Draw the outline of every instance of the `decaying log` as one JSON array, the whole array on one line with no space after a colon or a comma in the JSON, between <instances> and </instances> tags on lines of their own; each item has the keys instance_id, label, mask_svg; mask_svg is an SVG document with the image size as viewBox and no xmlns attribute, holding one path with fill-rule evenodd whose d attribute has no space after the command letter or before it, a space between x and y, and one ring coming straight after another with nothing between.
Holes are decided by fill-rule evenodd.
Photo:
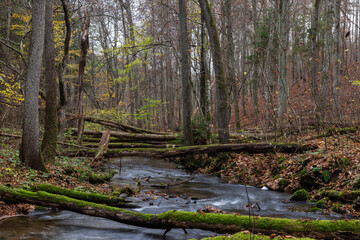
<instances>
[{"instance_id":1,"label":"decaying log","mask_svg":"<svg viewBox=\"0 0 360 240\"><path fill-rule=\"evenodd\" d=\"M198 154L228 152L241 152L253 154L264 153L300 153L305 151L312 150L318 147L314 145L284 144L275 143L277 144L226 144L204 145L189 146L183 147L166 148L162 149L150 148L140 148L118 149L109 149L105 156L108 157L141 156L146 157L167 158L171 157L184 156L188 154ZM78 156L91 156L94 152L91 150L84 151L78 152ZM73 156L74 152L68 151L64 154L67 156Z\"/></svg>"},{"instance_id":2,"label":"decaying log","mask_svg":"<svg viewBox=\"0 0 360 240\"><path fill-rule=\"evenodd\" d=\"M35 187L32 189L39 191L43 191L54 194L58 194L66 196L75 199L87 201L97 203L104 204L117 207L126 208L138 208L139 206L129 203L130 201L127 200L123 198L118 198L118 197L102 195L97 193L90 193L77 191L63 188L54 185L46 184L40 184Z\"/></svg>"},{"instance_id":3,"label":"decaying log","mask_svg":"<svg viewBox=\"0 0 360 240\"><path fill-rule=\"evenodd\" d=\"M111 127L112 127L119 130L130 133L138 133L143 134L141 133L150 134L163 135L167 135L170 133L164 132L158 132L145 129L138 128L133 126L117 122L108 120L98 119L92 117L86 116L84 116L84 120L90 122L99 124L104 126ZM66 113L66 116L76 119L79 117L78 115L69 113Z\"/></svg>"},{"instance_id":4,"label":"decaying log","mask_svg":"<svg viewBox=\"0 0 360 240\"><path fill-rule=\"evenodd\" d=\"M97 151L95 155L94 161L102 161L104 157L104 153L107 151L110 138L110 131L108 130L104 132L103 133L103 134L98 147Z\"/></svg>"},{"instance_id":5,"label":"decaying log","mask_svg":"<svg viewBox=\"0 0 360 240\"><path fill-rule=\"evenodd\" d=\"M233 233L245 230L252 229L253 223L255 226L255 232L259 232L267 234L291 234L297 236L309 236L322 239L327 238L356 239L360 237L360 220L302 220L262 217L250 217L246 215L221 214L209 213L177 211L169 211L159 214L147 214L80 200L75 199L42 191L34 192L18 189L11 189L4 186L0 186L0 196L4 198L14 199L21 202L67 210L93 216L101 217L131 225L156 229L166 229L167 231L174 228L189 229L199 229L212 231L220 233Z\"/></svg>"},{"instance_id":6,"label":"decaying log","mask_svg":"<svg viewBox=\"0 0 360 240\"><path fill-rule=\"evenodd\" d=\"M129 139L141 141L143 140L158 141L167 141L176 140L176 136L172 135L165 135L147 134L127 133L123 132L111 131L110 135L119 139ZM84 135L99 137L101 137L103 133L103 132L92 131L90 130L84 130ZM72 129L73 132L77 133L77 129Z\"/></svg>"}]
</instances>

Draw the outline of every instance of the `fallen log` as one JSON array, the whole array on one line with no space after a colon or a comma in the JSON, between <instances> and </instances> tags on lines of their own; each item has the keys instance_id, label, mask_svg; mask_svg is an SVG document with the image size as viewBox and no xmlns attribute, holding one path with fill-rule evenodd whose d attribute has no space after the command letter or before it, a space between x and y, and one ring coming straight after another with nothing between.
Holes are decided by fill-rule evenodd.
<instances>
[{"instance_id":1,"label":"fallen log","mask_svg":"<svg viewBox=\"0 0 360 240\"><path fill-rule=\"evenodd\" d=\"M109 149L107 153L106 152L106 157L114 157L137 156L147 157L164 158L182 156L189 154L203 154L207 153L228 152L242 152L251 154L266 153L301 153L305 151L312 150L318 148L314 145L286 144L275 143L273 144L225 144L203 145L180 147L158 149L154 148L140 148L118 149ZM77 156L90 156L93 154L93 150L85 150L87 151L76 152ZM66 151L66 156L73 156L74 152L70 151Z\"/></svg>"},{"instance_id":2,"label":"fallen log","mask_svg":"<svg viewBox=\"0 0 360 240\"><path fill-rule=\"evenodd\" d=\"M176 147L176 145L172 144L163 144L165 143L157 144L139 143L125 143L119 142L121 143L113 142L108 144L108 148L169 148ZM84 143L83 146L90 148L94 148L98 147L98 144L90 143Z\"/></svg>"},{"instance_id":3,"label":"fallen log","mask_svg":"<svg viewBox=\"0 0 360 240\"><path fill-rule=\"evenodd\" d=\"M40 184L34 187L33 186L33 190L40 191L44 191L50 193L63 195L72 198L96 203L105 204L111 206L119 207L124 208L138 208L139 206L129 203L130 201L127 200L123 198L118 198L118 197L102 195L97 193L89 193L83 192L67 189L52 185L48 184Z\"/></svg>"},{"instance_id":4,"label":"fallen log","mask_svg":"<svg viewBox=\"0 0 360 240\"><path fill-rule=\"evenodd\" d=\"M333 201L338 201L344 203L351 203L355 200L360 197L360 190L354 191L349 191L351 190L345 191L347 190L343 191L327 190L320 193L321 198L327 197L328 198Z\"/></svg>"},{"instance_id":5,"label":"fallen log","mask_svg":"<svg viewBox=\"0 0 360 240\"><path fill-rule=\"evenodd\" d=\"M137 133L144 134L142 133L148 134L165 135L169 135L169 133L165 132L158 132L150 130L140 128L125 124L113 121L101 119L94 118L89 116L84 116L84 120L88 122L96 123L104 126L111 127L115 128L122 131L130 133ZM66 113L66 116L70 117L74 119L77 119L79 116L75 114L70 113Z\"/></svg>"},{"instance_id":6,"label":"fallen log","mask_svg":"<svg viewBox=\"0 0 360 240\"><path fill-rule=\"evenodd\" d=\"M163 135L149 134L145 134L129 133L121 132L111 131L110 135L117 138L121 140L122 139L129 140L129 139L141 141L143 140L158 141L169 141L176 140L176 136L172 135ZM99 137L101 137L102 136L103 132L92 131L90 130L84 130L84 135ZM75 133L77 133L77 129L73 128L74 129L70 129Z\"/></svg>"},{"instance_id":7,"label":"fallen log","mask_svg":"<svg viewBox=\"0 0 360 240\"><path fill-rule=\"evenodd\" d=\"M301 220L265 217L250 217L246 215L220 214L195 212L175 211L169 211L159 214L147 214L104 205L70 198L62 195L52 194L44 191L32 192L20 189L12 189L5 186L0 186L0 197L14 199L20 202L28 203L48 207L54 207L64 210L68 210L92 216L102 217L126 224L156 229L166 229L167 232L174 228L189 229L199 229L213 231L219 233L233 233L250 229L255 225L255 233L261 232L267 234L292 234L298 236L309 236L317 238L330 238L355 239L360 237L360 220Z\"/></svg>"}]
</instances>

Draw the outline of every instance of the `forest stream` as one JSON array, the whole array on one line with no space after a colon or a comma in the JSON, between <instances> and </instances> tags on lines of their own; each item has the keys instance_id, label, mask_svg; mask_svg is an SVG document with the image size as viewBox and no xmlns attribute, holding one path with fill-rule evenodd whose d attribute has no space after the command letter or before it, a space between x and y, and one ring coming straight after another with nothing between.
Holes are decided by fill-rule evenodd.
<instances>
[{"instance_id":1,"label":"forest stream","mask_svg":"<svg viewBox=\"0 0 360 240\"><path fill-rule=\"evenodd\" d=\"M339 219L342 215L305 212L315 205L313 203L297 202L289 201L290 195L285 193L270 191L265 188L245 187L244 185L230 184L216 177L199 174L192 175L184 171L176 163L157 159L135 158L111 159L109 167L119 170L110 183L114 185L124 186L129 185L133 186L137 179L141 179L141 193L152 192L163 192L168 195L163 196L148 194L142 194L138 197L128 198L141 207L133 210L148 213L159 213L169 210L175 210L196 211L200 208L204 208L208 205L230 212L236 212L244 215L248 215L247 196L255 207L253 210L255 215L277 217L312 219ZM131 240L154 239L161 239L165 230L143 228L123 224L109 220L75 213L67 211L39 211L29 215L10 218L3 222L1 226L0 236L1 240L29 239L33 240L44 239L70 239L74 240L87 239L127 239ZM199 239L210 236L213 232L191 229L187 230L188 234L184 234L184 230L176 229L166 234L166 239L184 239L195 238ZM150 187L152 185L158 185L181 182L194 176L193 180L166 189Z\"/></svg>"}]
</instances>

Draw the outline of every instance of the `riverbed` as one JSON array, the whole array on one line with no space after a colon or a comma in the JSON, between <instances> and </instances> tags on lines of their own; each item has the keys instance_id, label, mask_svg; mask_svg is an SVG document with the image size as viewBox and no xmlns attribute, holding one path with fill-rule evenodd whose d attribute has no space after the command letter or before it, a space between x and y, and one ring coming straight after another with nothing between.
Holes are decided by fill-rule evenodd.
<instances>
[{"instance_id":1,"label":"riverbed","mask_svg":"<svg viewBox=\"0 0 360 240\"><path fill-rule=\"evenodd\" d=\"M270 191L265 188L258 188L236 184L230 184L216 177L197 174L188 173L175 163L164 160L144 158L125 158L121 159L113 159L108 163L109 168L118 170L111 182L112 185L121 186L129 185L135 187L136 180L140 182L141 196L128 198L140 207L133 210L146 213L159 213L170 210L196 211L209 205L227 212L236 212L243 215L249 214L248 199L252 205L251 214L262 216L311 219L339 219L341 215L333 214L314 213L306 212L315 205L311 203L289 201L290 195L286 193ZM162 239L164 230L149 229L122 224L109 220L65 211L47 210L49 211L38 212L25 216L10 218L0 224L0 240L25 239L37 240L44 239L70 239L74 240L91 239L127 239L131 240L154 239ZM209 236L212 232L193 229L188 230L186 235L183 230L178 229L168 232L165 239L178 239L201 238ZM192 178L192 180L169 188L157 188L150 185L166 186L168 184L172 185L183 182ZM162 196L156 193L167 193Z\"/></svg>"}]
</instances>

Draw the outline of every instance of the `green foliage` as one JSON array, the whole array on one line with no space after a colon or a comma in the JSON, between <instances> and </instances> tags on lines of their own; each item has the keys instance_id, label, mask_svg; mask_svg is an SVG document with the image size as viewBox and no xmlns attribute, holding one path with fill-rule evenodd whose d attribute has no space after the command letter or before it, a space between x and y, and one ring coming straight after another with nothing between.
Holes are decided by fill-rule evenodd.
<instances>
[{"instance_id":1,"label":"green foliage","mask_svg":"<svg viewBox=\"0 0 360 240\"><path fill-rule=\"evenodd\" d=\"M322 199L316 202L316 207L323 209L326 208L326 201Z\"/></svg>"},{"instance_id":2,"label":"green foliage","mask_svg":"<svg viewBox=\"0 0 360 240\"><path fill-rule=\"evenodd\" d=\"M153 114L154 110L157 111L160 107L162 103L161 100L154 100L147 98L144 99L144 100L147 104L142 106L139 110L138 108L138 112L139 113L135 114L135 118L137 119L149 121Z\"/></svg>"},{"instance_id":3,"label":"green foliage","mask_svg":"<svg viewBox=\"0 0 360 240\"><path fill-rule=\"evenodd\" d=\"M297 190L291 197L290 200L297 201L305 201L309 199L310 198L310 194L304 189L299 189L301 190Z\"/></svg>"}]
</instances>

